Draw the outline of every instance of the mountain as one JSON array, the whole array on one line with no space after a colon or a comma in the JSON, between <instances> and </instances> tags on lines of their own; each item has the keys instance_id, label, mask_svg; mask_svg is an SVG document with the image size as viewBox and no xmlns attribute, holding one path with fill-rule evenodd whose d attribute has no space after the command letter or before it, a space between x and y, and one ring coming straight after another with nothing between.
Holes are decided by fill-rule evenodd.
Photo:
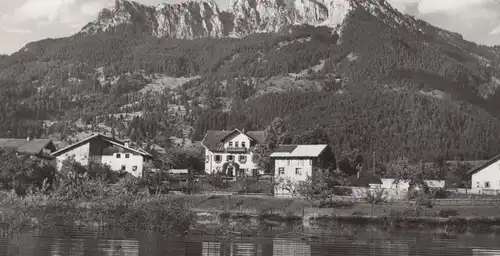
<instances>
[{"instance_id":1,"label":"mountain","mask_svg":"<svg viewBox=\"0 0 500 256\"><path fill-rule=\"evenodd\" d=\"M160 147L176 145L191 146L191 139L198 142L208 129L265 129L277 116L282 118L292 143L330 142L338 152L360 150L370 157L373 150L383 162L406 156L411 160L445 158L485 159L500 153L499 86L500 49L468 42L459 35L398 12L385 1L376 0L272 1L234 0L228 9L222 10L213 2L190 2L174 5L145 6L137 3L119 0L111 10L104 10L78 33L70 37L37 41L28 44L12 55L0 57L0 136L25 137L49 136L69 142L88 132L104 131Z\"/></svg>"},{"instance_id":2,"label":"mountain","mask_svg":"<svg viewBox=\"0 0 500 256\"><path fill-rule=\"evenodd\" d=\"M291 0L270 1L266 0L234 0L230 2L230 7L226 10L221 10L214 1L202 1L196 2L190 1L179 4L160 4L154 7L124 0L116 0L114 8L102 10L95 21L91 22L84 27L80 33L86 35L91 35L103 31L107 31L121 25L132 24L141 30L158 37L165 37L189 39L204 37L241 37L256 33L275 33L291 25L299 25L324 26L336 29L339 33L344 22L355 9L362 9L394 25L402 23L413 25L413 21L396 11L384 1L372 0Z\"/></svg>"}]
</instances>

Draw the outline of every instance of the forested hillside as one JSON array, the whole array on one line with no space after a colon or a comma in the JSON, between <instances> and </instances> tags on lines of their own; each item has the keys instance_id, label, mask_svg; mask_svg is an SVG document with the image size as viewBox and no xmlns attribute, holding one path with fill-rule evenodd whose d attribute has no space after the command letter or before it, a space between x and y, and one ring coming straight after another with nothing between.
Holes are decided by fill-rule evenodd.
<instances>
[{"instance_id":1,"label":"forested hillside","mask_svg":"<svg viewBox=\"0 0 500 256\"><path fill-rule=\"evenodd\" d=\"M457 35L416 20L411 28L378 18L365 10L360 9L353 12L344 25L341 35L332 32L332 28L307 26L287 27L275 34L256 34L243 38L206 38L190 40L155 37L126 24L94 35L79 35L30 43L11 56L0 56L0 137L51 136L59 140L67 140L80 132L106 130L116 136L166 147L172 146L172 137L188 140L200 140L207 130L236 128L263 129L278 116L284 119L290 132L299 137L318 126L326 132L338 151L360 150L368 153L375 150L384 162L404 155L412 160L461 157L472 159L484 159L500 153L500 126L498 106L500 79L498 49L467 42Z\"/></svg>"}]
</instances>

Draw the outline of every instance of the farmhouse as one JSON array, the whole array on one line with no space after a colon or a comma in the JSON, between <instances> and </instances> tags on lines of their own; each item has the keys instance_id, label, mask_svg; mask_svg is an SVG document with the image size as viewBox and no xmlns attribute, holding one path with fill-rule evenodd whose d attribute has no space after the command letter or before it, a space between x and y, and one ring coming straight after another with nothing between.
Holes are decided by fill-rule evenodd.
<instances>
[{"instance_id":1,"label":"farmhouse","mask_svg":"<svg viewBox=\"0 0 500 256\"><path fill-rule=\"evenodd\" d=\"M491 191L500 190L500 154L492 159L477 167L468 172L471 176L471 189L485 192Z\"/></svg>"},{"instance_id":2,"label":"farmhouse","mask_svg":"<svg viewBox=\"0 0 500 256\"><path fill-rule=\"evenodd\" d=\"M58 170L61 169L64 161L69 158L73 158L77 162L85 166L91 163L105 164L115 171L125 171L137 177L142 176L145 169L146 164L151 164L153 159L152 155L141 149L132 149L128 144L100 134L96 134L85 139L56 151L52 153L52 156L56 157Z\"/></svg>"},{"instance_id":3,"label":"farmhouse","mask_svg":"<svg viewBox=\"0 0 500 256\"><path fill-rule=\"evenodd\" d=\"M269 156L273 159L275 168L275 180L282 181L274 189L275 196L287 196L291 195L295 185L297 182L306 181L308 177L314 178L319 177L324 171L335 167L335 159L331 150L326 144L321 144L317 145L281 145Z\"/></svg>"},{"instance_id":4,"label":"farmhouse","mask_svg":"<svg viewBox=\"0 0 500 256\"><path fill-rule=\"evenodd\" d=\"M264 140L264 131L249 131L247 132L236 129L232 131L208 131L203 139L201 143L205 149L205 173L222 173L230 177L240 177L246 174L248 175L257 173L259 172L258 167L254 162L252 158L253 157L252 148L260 143Z\"/></svg>"},{"instance_id":5,"label":"farmhouse","mask_svg":"<svg viewBox=\"0 0 500 256\"><path fill-rule=\"evenodd\" d=\"M49 139L33 139L29 138L24 139L4 138L0 138L0 148L8 149L13 150L19 153L30 154L37 158L41 160L41 164L50 165L55 165L54 157L50 156L52 152L56 151L56 147L53 142Z\"/></svg>"}]
</instances>

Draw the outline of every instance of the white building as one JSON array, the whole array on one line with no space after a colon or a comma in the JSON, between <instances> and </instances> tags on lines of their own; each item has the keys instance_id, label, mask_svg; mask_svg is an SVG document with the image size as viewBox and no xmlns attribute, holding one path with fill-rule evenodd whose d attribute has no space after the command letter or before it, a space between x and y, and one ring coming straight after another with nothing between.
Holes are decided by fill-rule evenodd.
<instances>
[{"instance_id":1,"label":"white building","mask_svg":"<svg viewBox=\"0 0 500 256\"><path fill-rule=\"evenodd\" d=\"M132 149L128 144L100 134L96 134L83 140L63 148L52 153L52 156L56 157L58 171L62 168L64 161L69 158L72 158L84 166L86 166L90 163L98 163L108 165L112 171L126 171L134 176L139 177L143 175L144 168L146 163L152 164L153 156L141 149Z\"/></svg>"},{"instance_id":2,"label":"white building","mask_svg":"<svg viewBox=\"0 0 500 256\"><path fill-rule=\"evenodd\" d=\"M500 155L495 157L489 161L470 171L469 173L471 176L471 189L480 192L484 191L485 192L491 191L500 190Z\"/></svg>"},{"instance_id":3,"label":"white building","mask_svg":"<svg viewBox=\"0 0 500 256\"><path fill-rule=\"evenodd\" d=\"M380 188L385 189L394 189L404 191L408 191L410 184L408 180L401 180L397 181L396 179L392 178L383 178L381 179L382 183L380 187ZM445 180L424 180L424 181L430 189L431 188L437 189L441 189L445 187ZM421 189L418 187L416 187L416 189Z\"/></svg>"},{"instance_id":4,"label":"white building","mask_svg":"<svg viewBox=\"0 0 500 256\"><path fill-rule=\"evenodd\" d=\"M315 177L315 175L322 174L324 170L329 169L331 163L336 161L333 154L326 144L322 144L318 145L281 145L269 156L273 159L275 168L275 181L281 181L281 183L275 187L275 196L288 196L292 195L293 185L290 188L290 184L296 184L297 182L306 181L308 177Z\"/></svg>"},{"instance_id":5,"label":"white building","mask_svg":"<svg viewBox=\"0 0 500 256\"><path fill-rule=\"evenodd\" d=\"M257 166L253 161L252 156L253 158L252 148L264 140L264 131L252 131L246 132L236 129L232 131L208 131L203 139L201 143L205 149L205 172L208 173L222 172L231 177L237 177L243 175L244 173L251 174L259 171Z\"/></svg>"}]
</instances>

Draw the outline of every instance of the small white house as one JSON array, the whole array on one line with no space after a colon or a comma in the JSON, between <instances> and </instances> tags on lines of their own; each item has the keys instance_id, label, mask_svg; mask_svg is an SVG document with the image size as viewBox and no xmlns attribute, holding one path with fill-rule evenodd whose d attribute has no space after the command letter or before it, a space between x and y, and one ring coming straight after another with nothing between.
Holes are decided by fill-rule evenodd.
<instances>
[{"instance_id":1,"label":"small white house","mask_svg":"<svg viewBox=\"0 0 500 256\"><path fill-rule=\"evenodd\" d=\"M57 165L57 170L61 169L65 160L69 158L72 158L84 166L86 166L90 163L96 163L108 165L112 171L125 171L137 177L141 177L146 163L152 163L153 157L152 155L141 149L133 149L128 144L100 134L96 134L83 140L63 148L52 153L52 156L56 157Z\"/></svg>"},{"instance_id":2,"label":"small white house","mask_svg":"<svg viewBox=\"0 0 500 256\"><path fill-rule=\"evenodd\" d=\"M479 191L500 190L500 154L489 161L478 167L471 170L469 173L471 176L471 189Z\"/></svg>"},{"instance_id":3,"label":"small white house","mask_svg":"<svg viewBox=\"0 0 500 256\"><path fill-rule=\"evenodd\" d=\"M274 190L275 196L288 196L292 195L290 190L294 190L293 186L298 182L306 181L308 177L314 177L327 168L328 162L327 158L332 157L334 162L333 155L329 156L329 147L325 144L318 145L281 145L269 156L273 159L275 168L275 181L281 181L282 183L276 186Z\"/></svg>"},{"instance_id":4,"label":"small white house","mask_svg":"<svg viewBox=\"0 0 500 256\"><path fill-rule=\"evenodd\" d=\"M385 189L391 189L402 190L407 191L409 187L409 181L403 180L399 180L397 183L395 178L383 178L381 179L382 183L380 187L380 188ZM444 188L445 186L445 181L443 180L424 180L424 181L430 189L431 188Z\"/></svg>"},{"instance_id":5,"label":"small white house","mask_svg":"<svg viewBox=\"0 0 500 256\"><path fill-rule=\"evenodd\" d=\"M203 139L201 143L205 150L205 173L223 173L230 177L238 177L245 174L249 175L258 171L258 166L253 161L253 157L252 148L260 143L264 140L264 131L249 131L247 132L236 129L232 131L208 131Z\"/></svg>"}]
</instances>

